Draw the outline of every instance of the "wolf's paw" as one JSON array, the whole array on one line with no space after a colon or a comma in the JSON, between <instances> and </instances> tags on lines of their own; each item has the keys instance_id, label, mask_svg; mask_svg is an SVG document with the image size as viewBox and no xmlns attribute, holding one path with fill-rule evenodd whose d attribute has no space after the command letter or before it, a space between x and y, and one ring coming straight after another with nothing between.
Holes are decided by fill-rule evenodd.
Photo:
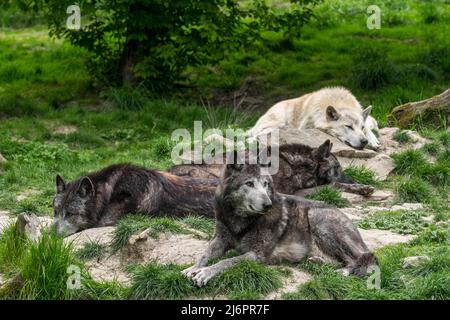
<instances>
[{"instance_id":1,"label":"wolf's paw","mask_svg":"<svg viewBox=\"0 0 450 320\"><path fill-rule=\"evenodd\" d=\"M342 268L335 271L346 277L350 275L350 269L348 268Z\"/></svg>"},{"instance_id":2,"label":"wolf's paw","mask_svg":"<svg viewBox=\"0 0 450 320\"><path fill-rule=\"evenodd\" d=\"M192 278L201 268L198 267L194 265L195 266L192 266L183 270L182 273L183 274L187 277L190 278Z\"/></svg>"},{"instance_id":3,"label":"wolf's paw","mask_svg":"<svg viewBox=\"0 0 450 320\"><path fill-rule=\"evenodd\" d=\"M313 263L320 264L324 264L326 262L324 258L319 256L312 256L308 258L308 261Z\"/></svg>"},{"instance_id":4,"label":"wolf's paw","mask_svg":"<svg viewBox=\"0 0 450 320\"><path fill-rule=\"evenodd\" d=\"M213 278L215 274L212 269L208 267L205 267L198 270L197 271L191 278L193 280L194 284L200 287L205 286L211 278Z\"/></svg>"}]
</instances>

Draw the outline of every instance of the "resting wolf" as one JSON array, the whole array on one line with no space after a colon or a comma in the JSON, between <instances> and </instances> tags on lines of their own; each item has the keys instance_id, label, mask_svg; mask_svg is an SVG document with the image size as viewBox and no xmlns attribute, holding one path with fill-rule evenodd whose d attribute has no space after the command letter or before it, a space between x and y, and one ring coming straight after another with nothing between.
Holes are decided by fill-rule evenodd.
<instances>
[{"instance_id":1,"label":"resting wolf","mask_svg":"<svg viewBox=\"0 0 450 320\"><path fill-rule=\"evenodd\" d=\"M340 270L344 274L365 275L369 266L377 264L376 258L368 249L354 225L342 212L326 205L296 197L281 194L274 191L271 176L262 174L260 165L227 165L223 175L223 179L216 192L215 203L216 224L215 235L201 259L193 266L182 272L192 279L196 285L203 286L214 276L245 258L269 264L273 264L284 260L292 262L297 262L310 253L313 245L317 246L324 254L335 259L345 266ZM230 249L236 249L241 255L223 260L210 266L206 265L211 258L221 257Z\"/></svg>"},{"instance_id":2,"label":"resting wolf","mask_svg":"<svg viewBox=\"0 0 450 320\"><path fill-rule=\"evenodd\" d=\"M371 111L371 105L363 110L360 104L354 96L347 89L340 87L333 87L331 88L325 88L315 92L304 95L298 98L282 101L273 106L259 119L253 128L249 130L248 135L253 137L270 132L272 129L286 126L298 129L308 129L315 128L323 131L335 137L354 148L359 149L363 149L367 144L370 149L379 149L379 141L372 131L379 130L375 119L369 116Z\"/></svg>"},{"instance_id":3,"label":"resting wolf","mask_svg":"<svg viewBox=\"0 0 450 320\"><path fill-rule=\"evenodd\" d=\"M364 195L368 195L374 192L374 188L370 186L358 184L344 174L341 166L337 158L331 153L332 145L328 139L322 145L317 148L313 148L302 144L288 144L279 146L279 169L276 174L272 175L275 188L279 193L293 194L302 189L329 184L333 184L339 189L349 192L358 193ZM176 175L210 179L220 179L224 165L220 164L187 164L185 165L176 165L169 169L169 172Z\"/></svg>"},{"instance_id":4,"label":"resting wolf","mask_svg":"<svg viewBox=\"0 0 450 320\"><path fill-rule=\"evenodd\" d=\"M183 216L191 214L198 214L213 217L213 200L218 181L175 176L171 174L133 165L120 164L110 166L99 171L91 173L83 177L66 183L59 174L56 178L57 193L53 202L55 217L54 225L58 234L66 236L88 228L113 225L125 214L138 212L156 216L160 215Z\"/></svg>"}]
</instances>

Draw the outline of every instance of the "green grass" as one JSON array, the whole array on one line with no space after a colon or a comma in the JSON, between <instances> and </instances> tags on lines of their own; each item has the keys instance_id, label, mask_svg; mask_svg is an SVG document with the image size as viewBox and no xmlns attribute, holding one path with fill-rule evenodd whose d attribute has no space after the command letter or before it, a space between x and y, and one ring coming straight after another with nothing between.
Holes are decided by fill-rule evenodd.
<instances>
[{"instance_id":1,"label":"green grass","mask_svg":"<svg viewBox=\"0 0 450 320\"><path fill-rule=\"evenodd\" d=\"M373 171L369 169L364 166L357 166L351 165L344 170L344 173L351 178L356 182L362 184L374 186L379 186L380 184L376 177L376 173Z\"/></svg>"},{"instance_id":2,"label":"green grass","mask_svg":"<svg viewBox=\"0 0 450 320\"><path fill-rule=\"evenodd\" d=\"M403 152L392 155L394 162L394 171L399 174L408 175L412 175L416 173L421 170L425 166L426 166L428 162L425 157L423 153L419 150L408 150Z\"/></svg>"},{"instance_id":3,"label":"green grass","mask_svg":"<svg viewBox=\"0 0 450 320\"><path fill-rule=\"evenodd\" d=\"M14 224L12 224L5 228L0 235L0 273L11 274L17 271L20 267L21 262L27 247L28 241L23 235L18 234Z\"/></svg>"},{"instance_id":4,"label":"green grass","mask_svg":"<svg viewBox=\"0 0 450 320\"><path fill-rule=\"evenodd\" d=\"M419 211L384 211L382 212L378 212L371 216L365 217L357 222L358 227L364 229L373 229L390 230L398 233L405 234L416 234L423 230L424 228L428 226L428 223L423 220L424 213Z\"/></svg>"},{"instance_id":5,"label":"green grass","mask_svg":"<svg viewBox=\"0 0 450 320\"><path fill-rule=\"evenodd\" d=\"M31 243L27 251L24 256L20 270L23 283L23 287L20 291L19 296L22 299L45 300L64 299L68 299L72 297L73 293L67 286L68 276L68 269L71 265L79 267L79 265L74 257L72 245L65 244L63 239L48 232L44 232L38 241Z\"/></svg>"},{"instance_id":6,"label":"green grass","mask_svg":"<svg viewBox=\"0 0 450 320\"><path fill-rule=\"evenodd\" d=\"M410 142L412 142L412 138L410 136L407 132L402 130L399 130L394 133L393 138L396 141L402 144Z\"/></svg>"},{"instance_id":7,"label":"green grass","mask_svg":"<svg viewBox=\"0 0 450 320\"><path fill-rule=\"evenodd\" d=\"M165 265L154 263L138 266L132 270L132 285L130 291L130 297L133 299L179 299L196 297L224 295L231 299L259 299L281 286L281 280L284 274L281 270L273 268L251 261L243 261L221 273L210 281L206 287L202 288L196 287L191 280L184 276L181 272L185 266L180 266L171 264Z\"/></svg>"},{"instance_id":8,"label":"green grass","mask_svg":"<svg viewBox=\"0 0 450 320\"><path fill-rule=\"evenodd\" d=\"M430 184L417 177L413 177L402 181L397 185L396 192L400 200L404 202L423 202L428 203L432 198L433 194L433 190Z\"/></svg>"},{"instance_id":9,"label":"green grass","mask_svg":"<svg viewBox=\"0 0 450 320\"><path fill-rule=\"evenodd\" d=\"M337 207L344 207L348 205L348 201L343 198L338 190L334 188L329 186L324 186L326 187L320 188L315 192L312 194L305 196L309 199L326 202L327 203L333 205Z\"/></svg>"},{"instance_id":10,"label":"green grass","mask_svg":"<svg viewBox=\"0 0 450 320\"><path fill-rule=\"evenodd\" d=\"M97 259L101 258L105 250L105 247L97 242L90 241L92 242L87 242L83 247L77 250L76 250L75 254L79 259L84 260L90 260Z\"/></svg>"},{"instance_id":11,"label":"green grass","mask_svg":"<svg viewBox=\"0 0 450 320\"><path fill-rule=\"evenodd\" d=\"M203 128L247 128L253 125L262 109L251 112L254 105L266 107L280 100L297 96L326 86L341 85L348 87L364 106L373 105L372 113L382 127L387 125L393 106L430 97L447 89L450 71L450 13L444 1L435 1L431 7L416 1L386 1L378 4L382 10L382 29L368 30L365 23L368 0L324 0L315 9L317 18L305 27L301 38L286 40L280 33L268 32L254 46L234 52L216 66L189 68L186 74L191 89L155 95L142 88L103 88L91 79L84 64L86 52L59 40L51 41L44 27L31 25L40 18L0 9L0 35L0 152L9 162L0 165L0 208L15 214L25 211L52 216L52 198L55 192L54 179L58 172L69 180L114 163L127 162L159 169L170 167L171 132L184 127L192 133L194 120L203 120ZM316 275L316 279L286 298L377 299L448 299L448 259L444 251L448 246L448 229L435 224L439 221L448 222L449 204L450 133L445 132L449 121L440 116L439 122L420 119L408 129L419 129L433 141L421 150L409 151L394 156L395 173L385 185L396 190L398 201L425 201L425 215L433 214L436 219L427 226L418 221L414 214L388 214L367 218L364 222L400 232L410 232L418 237L409 244L384 248L376 252L382 263L382 290L373 291L366 289L364 280L340 277L331 266L301 265ZM102 250L94 243L76 252L51 237L34 244L16 236L11 227L0 236L0 272L8 277L23 273L25 288L8 294L7 298L36 298L125 299L133 296L157 298L224 295L230 298L260 298L278 286L278 272L257 264L244 263L221 275L205 289L194 288L189 281L177 274L181 267L155 265L141 270L141 282L133 282L131 288L112 282L100 282L85 276L82 289L76 292L67 292L62 281L64 264L82 259L98 259ZM131 216L120 222L112 246L118 251L133 233L152 228L152 237L163 231L186 232L184 226L212 235L215 226L211 220L193 217L176 220ZM401 269L401 260L407 255L430 254L431 262L410 270ZM339 206L347 205L335 189L326 188L311 197ZM372 173L362 168L352 167L347 171L357 182L378 186ZM72 126L77 130L69 134L57 133L61 126ZM228 96L226 107L218 107L216 101ZM15 197L36 190L20 202ZM246 92L236 93L247 78ZM431 164L425 154L435 158L437 163ZM408 139L399 131L400 140ZM246 96L246 101L240 101L242 93Z\"/></svg>"}]
</instances>

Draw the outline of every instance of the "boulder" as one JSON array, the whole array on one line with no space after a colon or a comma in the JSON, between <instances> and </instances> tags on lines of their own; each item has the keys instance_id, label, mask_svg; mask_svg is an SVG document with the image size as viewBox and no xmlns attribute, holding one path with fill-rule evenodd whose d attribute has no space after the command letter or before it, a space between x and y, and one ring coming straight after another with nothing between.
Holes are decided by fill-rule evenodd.
<instances>
[{"instance_id":1,"label":"boulder","mask_svg":"<svg viewBox=\"0 0 450 320\"><path fill-rule=\"evenodd\" d=\"M429 261L430 259L430 257L426 256L409 256L411 257L406 257L403 261L402 269L403 268L407 268L414 267L418 266L424 262Z\"/></svg>"},{"instance_id":2,"label":"boulder","mask_svg":"<svg viewBox=\"0 0 450 320\"><path fill-rule=\"evenodd\" d=\"M113 238L115 227L101 227L97 228L87 229L69 236L64 239L66 243L71 243L75 249L83 248L86 243L93 242L102 245L106 246L110 244Z\"/></svg>"},{"instance_id":3,"label":"boulder","mask_svg":"<svg viewBox=\"0 0 450 320\"><path fill-rule=\"evenodd\" d=\"M379 130L379 134L380 146L379 152L386 155L391 156L392 154L402 152L411 149L419 149L429 142L429 140L420 136L417 132L410 130L404 130L410 137L412 141L405 143L400 143L394 139L394 134L400 129L393 127L387 127Z\"/></svg>"},{"instance_id":4,"label":"boulder","mask_svg":"<svg viewBox=\"0 0 450 320\"><path fill-rule=\"evenodd\" d=\"M16 224L15 224L18 234L21 234L34 241L38 240L42 233L42 229L48 227L52 223L52 219L48 217L39 217L34 214L21 213L17 217Z\"/></svg>"},{"instance_id":5,"label":"boulder","mask_svg":"<svg viewBox=\"0 0 450 320\"><path fill-rule=\"evenodd\" d=\"M370 250L373 251L384 246L389 245L400 243L404 243L408 242L415 237L411 235L401 235L387 230L371 229L366 230L364 229L358 229L364 241Z\"/></svg>"},{"instance_id":6,"label":"boulder","mask_svg":"<svg viewBox=\"0 0 450 320\"><path fill-rule=\"evenodd\" d=\"M392 111L392 117L394 122L401 127L406 127L418 118L424 119L433 123L438 123L443 113L447 119L450 115L450 88L434 97L416 102L411 102L395 107Z\"/></svg>"}]
</instances>

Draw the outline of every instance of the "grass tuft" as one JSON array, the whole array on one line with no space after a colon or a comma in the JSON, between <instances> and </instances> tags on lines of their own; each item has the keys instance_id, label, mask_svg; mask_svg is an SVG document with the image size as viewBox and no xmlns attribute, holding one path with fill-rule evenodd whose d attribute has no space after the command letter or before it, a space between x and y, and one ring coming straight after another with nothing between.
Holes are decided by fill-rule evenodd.
<instances>
[{"instance_id":1,"label":"grass tuft","mask_svg":"<svg viewBox=\"0 0 450 320\"><path fill-rule=\"evenodd\" d=\"M396 192L400 200L404 202L419 202L428 203L432 199L433 193L432 187L425 181L418 177L413 177L403 181L398 184Z\"/></svg>"},{"instance_id":2,"label":"grass tuft","mask_svg":"<svg viewBox=\"0 0 450 320\"><path fill-rule=\"evenodd\" d=\"M393 138L394 140L402 144L408 143L412 141L412 139L409 134L406 131L402 130L398 130L394 133Z\"/></svg>"},{"instance_id":3,"label":"grass tuft","mask_svg":"<svg viewBox=\"0 0 450 320\"><path fill-rule=\"evenodd\" d=\"M338 207L344 207L348 205L348 201L342 197L339 191L334 188L329 186L325 186L325 187L319 189L314 193L306 196L306 198L319 201L322 201L335 206Z\"/></svg>"},{"instance_id":4,"label":"grass tuft","mask_svg":"<svg viewBox=\"0 0 450 320\"><path fill-rule=\"evenodd\" d=\"M356 182L362 184L374 186L378 186L380 184L376 177L376 173L362 165L360 166L352 166L354 165L347 167L344 171L344 173L350 177Z\"/></svg>"},{"instance_id":5,"label":"grass tuft","mask_svg":"<svg viewBox=\"0 0 450 320\"><path fill-rule=\"evenodd\" d=\"M419 150L408 150L403 152L392 155L394 162L394 171L399 174L406 175L410 175L416 173L422 169L427 165L427 161L423 153Z\"/></svg>"},{"instance_id":6,"label":"grass tuft","mask_svg":"<svg viewBox=\"0 0 450 320\"><path fill-rule=\"evenodd\" d=\"M69 275L68 271L70 266L78 266L77 262L74 258L73 250L72 246L65 243L63 238L57 236L52 233L45 231L37 242L31 242L29 247L24 257L20 272L23 280L23 287L20 292L20 298L24 299L43 300L68 299L72 297L74 292L68 289L67 283Z\"/></svg>"},{"instance_id":7,"label":"grass tuft","mask_svg":"<svg viewBox=\"0 0 450 320\"><path fill-rule=\"evenodd\" d=\"M97 242L92 241L87 243L82 248L78 249L75 253L76 257L77 257L82 260L86 260L100 259L104 252L105 247Z\"/></svg>"}]
</instances>

